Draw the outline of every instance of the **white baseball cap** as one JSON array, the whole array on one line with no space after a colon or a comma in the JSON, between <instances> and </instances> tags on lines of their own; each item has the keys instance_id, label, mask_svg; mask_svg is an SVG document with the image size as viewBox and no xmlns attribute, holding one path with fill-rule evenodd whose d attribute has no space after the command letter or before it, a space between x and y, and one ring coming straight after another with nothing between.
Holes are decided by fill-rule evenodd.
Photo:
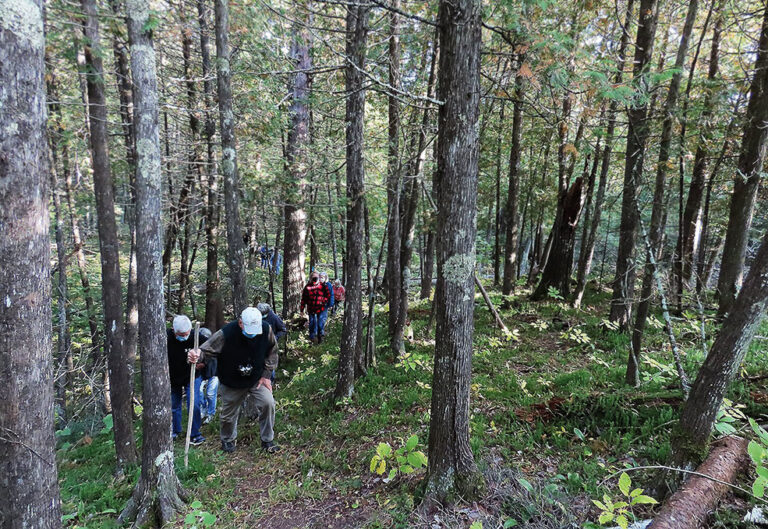
<instances>
[{"instance_id":1,"label":"white baseball cap","mask_svg":"<svg viewBox=\"0 0 768 529\"><path fill-rule=\"evenodd\" d=\"M174 332L181 333L186 333L191 331L192 325L190 320L187 316L183 315L176 315L173 320L173 328Z\"/></svg>"},{"instance_id":2,"label":"white baseball cap","mask_svg":"<svg viewBox=\"0 0 768 529\"><path fill-rule=\"evenodd\" d=\"M262 314L256 307L249 307L243 310L240 317L243 325L243 329L245 333L258 335L262 333Z\"/></svg>"}]
</instances>

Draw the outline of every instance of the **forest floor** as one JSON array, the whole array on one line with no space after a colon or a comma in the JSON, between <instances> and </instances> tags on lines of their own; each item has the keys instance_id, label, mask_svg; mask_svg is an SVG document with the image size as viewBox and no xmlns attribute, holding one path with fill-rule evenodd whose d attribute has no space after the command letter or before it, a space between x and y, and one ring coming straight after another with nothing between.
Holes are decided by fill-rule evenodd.
<instances>
[{"instance_id":1,"label":"forest floor","mask_svg":"<svg viewBox=\"0 0 768 529\"><path fill-rule=\"evenodd\" d=\"M419 441L412 451L426 451L431 393L433 340L424 339L430 308L428 300L413 304L410 311L415 340L407 342L407 358L392 358L386 343L386 312L377 312L377 365L356 384L354 397L336 407L331 399L335 383L341 315L329 321L327 341L316 347L294 332L282 357L274 394L278 405L275 440L284 448L278 454L267 455L259 449L258 424L242 422L235 454L221 453L217 423L204 426L207 443L191 450L189 469L183 467L183 441L176 444L179 477L197 502L175 527L202 527L215 516L213 527L279 529L308 528L470 527L474 529L512 527L589 527L601 513L591 499L620 498L616 473L628 467L665 463L670 451L669 437L682 400L666 338L656 315L646 335L641 387L627 387L623 381L630 337L611 328L606 319L609 301L607 292L588 292L583 309L576 310L556 299L535 303L528 301L524 287L500 315L513 334L508 338L493 326L493 319L478 293L471 401L471 447L488 483L484 499L424 516L417 511L424 469L388 478L389 466L382 475L371 471L371 460L381 442L397 449L415 434ZM113 478L114 455L108 421L103 431L86 434L75 426L59 434L59 476L67 528L117 528L116 516L129 496L138 468L121 479ZM752 346L740 376L728 395L732 406L719 420L718 429L749 429L740 413L761 420L768 411L768 380L750 380L749 376L768 374L767 342L759 338ZM688 311L674 322L689 376L694 377L706 349L700 342L700 316ZM734 496L716 514L710 527L752 528L741 520L750 505L749 498ZM654 475L630 471L634 489L654 486ZM708 313L704 321L709 344L716 330L715 319ZM501 294L489 292L497 307L501 306ZM638 510L638 520L652 516L650 510Z\"/></svg>"}]
</instances>

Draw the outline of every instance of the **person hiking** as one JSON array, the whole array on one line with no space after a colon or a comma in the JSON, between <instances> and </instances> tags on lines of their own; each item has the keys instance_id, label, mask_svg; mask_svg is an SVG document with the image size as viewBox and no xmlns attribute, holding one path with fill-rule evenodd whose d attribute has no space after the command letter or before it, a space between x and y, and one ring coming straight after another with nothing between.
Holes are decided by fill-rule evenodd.
<instances>
[{"instance_id":1,"label":"person hiking","mask_svg":"<svg viewBox=\"0 0 768 529\"><path fill-rule=\"evenodd\" d=\"M192 427L190 435L190 444L194 446L202 444L205 440L200 431L201 423L201 391L202 375L205 368L205 363L197 363L194 385L192 389L194 396L193 410L189 411L190 387L190 367L188 361L188 352L194 348L194 338L192 334L192 323L186 315L176 315L173 320L172 328L167 330L167 346L171 392L172 416L172 438L184 437L182 426L182 401L183 393L186 392L188 413L192 415ZM205 342L205 338L201 336L200 340Z\"/></svg>"},{"instance_id":2,"label":"person hiking","mask_svg":"<svg viewBox=\"0 0 768 529\"><path fill-rule=\"evenodd\" d=\"M205 366L202 375L201 393L202 397L201 406L201 415L203 424L207 424L211 422L216 412L217 400L219 381L217 374L217 362L216 358L211 357L206 359ZM210 330L204 327L200 327L200 336L208 339L213 334Z\"/></svg>"},{"instance_id":3,"label":"person hiking","mask_svg":"<svg viewBox=\"0 0 768 529\"><path fill-rule=\"evenodd\" d=\"M324 323L320 316L325 309L325 305L330 297L330 293L327 286L319 280L319 274L315 271L311 272L309 281L302 291L302 296L299 309L300 314L304 312L305 306L309 317L309 338L312 343L321 343L324 332L321 326Z\"/></svg>"},{"instance_id":4,"label":"person hiking","mask_svg":"<svg viewBox=\"0 0 768 529\"><path fill-rule=\"evenodd\" d=\"M333 284L334 302L333 306L331 310L331 314L335 314L338 306L345 302L345 289L342 285L340 280L336 279Z\"/></svg>"},{"instance_id":5,"label":"person hiking","mask_svg":"<svg viewBox=\"0 0 768 529\"><path fill-rule=\"evenodd\" d=\"M330 308L334 305L334 295L332 283L328 279L328 274L324 272L320 272L320 282L324 284L327 288L330 296L325 305L324 309L320 315L321 320L320 330L321 340L324 338L325 334L324 330L326 325L329 313Z\"/></svg>"},{"instance_id":6,"label":"person hiking","mask_svg":"<svg viewBox=\"0 0 768 529\"><path fill-rule=\"evenodd\" d=\"M243 310L239 319L228 324L218 331L198 349L188 352L190 362L213 357L218 360L219 396L221 404L220 417L220 436L224 453L232 453L236 446L238 418L243 401L250 395L254 396L256 409L259 418L261 443L262 449L269 453L276 453L280 448L274 441L275 401L272 392L271 374L278 364L278 352L277 341L270 325L262 319L262 313L255 307L249 307Z\"/></svg>"},{"instance_id":7,"label":"person hiking","mask_svg":"<svg viewBox=\"0 0 768 529\"><path fill-rule=\"evenodd\" d=\"M261 312L263 321L266 321L270 326L275 335L275 337L278 342L282 337L287 335L288 331L282 319L273 311L268 303L264 302L257 304L257 309ZM276 372L276 369L273 369L271 379L272 383L274 384Z\"/></svg>"}]
</instances>

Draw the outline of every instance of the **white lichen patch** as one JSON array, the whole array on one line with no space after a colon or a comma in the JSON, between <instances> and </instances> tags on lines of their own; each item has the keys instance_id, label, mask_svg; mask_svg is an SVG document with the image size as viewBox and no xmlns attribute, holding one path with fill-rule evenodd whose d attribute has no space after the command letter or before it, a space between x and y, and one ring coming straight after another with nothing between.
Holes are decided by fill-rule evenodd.
<instances>
[{"instance_id":1,"label":"white lichen patch","mask_svg":"<svg viewBox=\"0 0 768 529\"><path fill-rule=\"evenodd\" d=\"M142 28L145 25L149 18L149 2L146 0L128 0L126 4L126 10L130 17L137 21Z\"/></svg>"},{"instance_id":2,"label":"white lichen patch","mask_svg":"<svg viewBox=\"0 0 768 529\"><path fill-rule=\"evenodd\" d=\"M37 4L30 0L4 0L0 2L0 28L13 34L22 42L27 41L35 48L42 52L45 43L44 39L42 13L41 9Z\"/></svg>"},{"instance_id":3,"label":"white lichen patch","mask_svg":"<svg viewBox=\"0 0 768 529\"><path fill-rule=\"evenodd\" d=\"M445 261L442 268L443 276L447 281L458 283L464 283L466 280L474 270L475 262L475 257L471 254L454 254Z\"/></svg>"},{"instance_id":4,"label":"white lichen patch","mask_svg":"<svg viewBox=\"0 0 768 529\"><path fill-rule=\"evenodd\" d=\"M155 460L154 465L159 468L166 464L173 464L173 451L166 451L159 454Z\"/></svg>"},{"instance_id":5,"label":"white lichen patch","mask_svg":"<svg viewBox=\"0 0 768 529\"><path fill-rule=\"evenodd\" d=\"M148 139L142 139L137 141L136 152L137 150L138 177L141 178L151 180L155 177L159 177L161 171L159 147L152 141Z\"/></svg>"}]
</instances>

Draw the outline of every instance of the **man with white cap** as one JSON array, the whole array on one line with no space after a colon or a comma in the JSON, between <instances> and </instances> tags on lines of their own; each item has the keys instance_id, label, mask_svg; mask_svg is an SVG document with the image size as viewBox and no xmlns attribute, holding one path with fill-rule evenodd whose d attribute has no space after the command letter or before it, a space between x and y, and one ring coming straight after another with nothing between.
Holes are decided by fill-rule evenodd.
<instances>
[{"instance_id":1,"label":"man with white cap","mask_svg":"<svg viewBox=\"0 0 768 529\"><path fill-rule=\"evenodd\" d=\"M272 394L271 373L278 365L278 350L277 341L269 324L262 320L262 313L256 307L248 307L242 312L238 321L231 322L212 335L200 349L189 351L189 362L195 362L208 356L217 358L218 363L219 391L221 425L220 434L223 451L229 453L234 451L237 434L237 424L241 404L249 394L254 396L260 424L262 448L270 454L280 450L274 442L275 401Z\"/></svg>"},{"instance_id":2,"label":"man with white cap","mask_svg":"<svg viewBox=\"0 0 768 529\"><path fill-rule=\"evenodd\" d=\"M194 348L194 338L192 334L192 323L186 315L176 315L173 320L172 329L167 330L167 343L170 381L171 385L172 420L172 437L175 439L183 435L182 416L182 402L183 392L187 393L187 406L189 411L189 402L190 390L189 386L190 374L190 366L188 362L188 352ZM197 368L193 390L195 395L193 409L188 413L192 414L192 426L190 438L190 443L197 446L206 440L200 433L201 421L201 393L202 371L205 366L201 363ZM201 337L201 341L205 342L205 338Z\"/></svg>"}]
</instances>

